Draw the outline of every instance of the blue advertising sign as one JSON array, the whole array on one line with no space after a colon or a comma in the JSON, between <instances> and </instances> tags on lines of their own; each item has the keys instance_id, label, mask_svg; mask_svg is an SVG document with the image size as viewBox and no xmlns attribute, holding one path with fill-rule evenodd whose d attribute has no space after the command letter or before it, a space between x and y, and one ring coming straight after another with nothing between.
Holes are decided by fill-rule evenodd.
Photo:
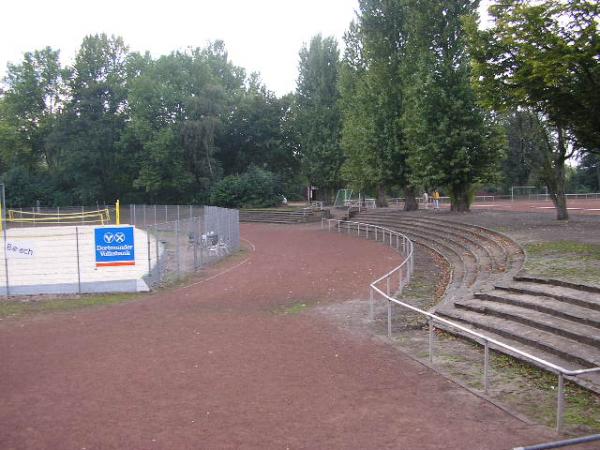
<instances>
[{"instance_id":1,"label":"blue advertising sign","mask_svg":"<svg viewBox=\"0 0 600 450\"><path fill-rule=\"evenodd\" d=\"M103 227L99 228L95 228L95 245L96 267L135 265L134 231L134 227Z\"/></svg>"}]
</instances>

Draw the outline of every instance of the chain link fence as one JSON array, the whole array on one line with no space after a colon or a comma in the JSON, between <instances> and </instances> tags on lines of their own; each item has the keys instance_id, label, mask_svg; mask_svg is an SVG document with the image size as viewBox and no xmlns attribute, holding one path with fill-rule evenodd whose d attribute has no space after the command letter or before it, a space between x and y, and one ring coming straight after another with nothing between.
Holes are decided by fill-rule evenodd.
<instances>
[{"instance_id":1,"label":"chain link fence","mask_svg":"<svg viewBox=\"0 0 600 450\"><path fill-rule=\"evenodd\" d=\"M155 286L175 281L223 258L238 251L240 247L239 211L216 207L206 206L202 208L191 207L187 208L179 208L180 219L146 225L136 225L147 230L148 260L148 285ZM186 218L181 218L182 210L191 215ZM167 208L164 209L166 217L170 217ZM147 215L145 220L152 219L154 215ZM171 208L172 213L176 213L178 208ZM132 214L139 214L140 207L137 212ZM150 208L147 212L154 209Z\"/></svg>"},{"instance_id":2,"label":"chain link fence","mask_svg":"<svg viewBox=\"0 0 600 450\"><path fill-rule=\"evenodd\" d=\"M116 225L114 210L109 222L104 215L95 218L89 214L90 208L76 207L56 209L34 207L12 210L14 222L7 218L1 234L4 249L0 254L0 295L69 294L97 292L129 292L142 291L178 280L239 250L240 246L239 211L217 207L185 205L132 205L121 209L120 223ZM104 226L124 226L135 225L135 263L130 267L96 268L96 245L94 241L94 229Z\"/></svg>"}]
</instances>

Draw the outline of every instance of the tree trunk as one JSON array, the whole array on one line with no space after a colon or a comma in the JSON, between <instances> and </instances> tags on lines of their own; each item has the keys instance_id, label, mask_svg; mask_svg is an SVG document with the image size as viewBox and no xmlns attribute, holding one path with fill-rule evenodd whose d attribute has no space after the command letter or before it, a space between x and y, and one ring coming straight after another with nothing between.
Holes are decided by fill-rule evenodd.
<instances>
[{"instance_id":1,"label":"tree trunk","mask_svg":"<svg viewBox=\"0 0 600 450\"><path fill-rule=\"evenodd\" d=\"M556 209L556 216L557 220L569 220L565 191L565 185L564 162L561 164L556 164L554 168L554 183L548 183L548 187L551 199Z\"/></svg>"},{"instance_id":2,"label":"tree trunk","mask_svg":"<svg viewBox=\"0 0 600 450\"><path fill-rule=\"evenodd\" d=\"M561 128L557 126L557 152L552 154L552 161L546 160L544 170L544 180L549 192L551 200L556 209L556 216L557 220L569 220L565 192L565 163L566 147L563 133Z\"/></svg>"},{"instance_id":3,"label":"tree trunk","mask_svg":"<svg viewBox=\"0 0 600 450\"><path fill-rule=\"evenodd\" d=\"M386 194L385 187L381 184L380 183L377 187L377 194L376 203L377 207L386 207L388 206L386 198Z\"/></svg>"},{"instance_id":4,"label":"tree trunk","mask_svg":"<svg viewBox=\"0 0 600 450\"><path fill-rule=\"evenodd\" d=\"M415 194L415 190L413 186L405 186L404 188L405 200L404 207L404 211L413 211L418 209L418 205Z\"/></svg>"},{"instance_id":5,"label":"tree trunk","mask_svg":"<svg viewBox=\"0 0 600 450\"><path fill-rule=\"evenodd\" d=\"M470 206L469 185L466 186L458 186L451 188L451 211L456 212L470 212Z\"/></svg>"}]
</instances>

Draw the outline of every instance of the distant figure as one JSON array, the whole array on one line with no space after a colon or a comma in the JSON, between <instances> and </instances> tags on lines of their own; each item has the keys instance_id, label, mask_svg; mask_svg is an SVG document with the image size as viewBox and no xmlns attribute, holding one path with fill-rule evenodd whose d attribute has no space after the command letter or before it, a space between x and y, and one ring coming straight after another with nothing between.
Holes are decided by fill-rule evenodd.
<instances>
[{"instance_id":1,"label":"distant figure","mask_svg":"<svg viewBox=\"0 0 600 450\"><path fill-rule=\"evenodd\" d=\"M428 209L428 205L429 197L427 192L426 191L423 193L423 197L424 209Z\"/></svg>"},{"instance_id":2,"label":"distant figure","mask_svg":"<svg viewBox=\"0 0 600 450\"><path fill-rule=\"evenodd\" d=\"M440 195L438 191L436 189L433 194L433 199L434 209L437 210L439 209L439 203Z\"/></svg>"},{"instance_id":3,"label":"distant figure","mask_svg":"<svg viewBox=\"0 0 600 450\"><path fill-rule=\"evenodd\" d=\"M287 205L288 203L287 199L286 197L282 195L282 203L283 205Z\"/></svg>"}]
</instances>

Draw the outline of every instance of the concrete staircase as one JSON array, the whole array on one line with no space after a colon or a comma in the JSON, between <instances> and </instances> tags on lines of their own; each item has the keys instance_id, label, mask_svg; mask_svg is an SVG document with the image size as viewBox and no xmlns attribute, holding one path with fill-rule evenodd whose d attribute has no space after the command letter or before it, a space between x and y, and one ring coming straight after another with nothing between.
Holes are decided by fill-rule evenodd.
<instances>
[{"instance_id":1,"label":"concrete staircase","mask_svg":"<svg viewBox=\"0 0 600 450\"><path fill-rule=\"evenodd\" d=\"M260 209L244 209L240 210L240 222L278 223L281 224L293 224L313 222L320 222L322 215L321 211L314 212L311 208L304 208L306 209L292 210Z\"/></svg>"},{"instance_id":2,"label":"concrete staircase","mask_svg":"<svg viewBox=\"0 0 600 450\"><path fill-rule=\"evenodd\" d=\"M588 368L600 365L600 288L526 275L521 272L525 254L516 243L504 235L478 227L438 218L435 214L425 211L410 213L395 210L376 210L360 214L355 220L383 226L402 232L417 243L425 246L444 256L452 268L453 275L444 297L434 310L438 315L488 335L514 347L570 369ZM600 373L578 377L573 381L600 394Z\"/></svg>"}]
</instances>

